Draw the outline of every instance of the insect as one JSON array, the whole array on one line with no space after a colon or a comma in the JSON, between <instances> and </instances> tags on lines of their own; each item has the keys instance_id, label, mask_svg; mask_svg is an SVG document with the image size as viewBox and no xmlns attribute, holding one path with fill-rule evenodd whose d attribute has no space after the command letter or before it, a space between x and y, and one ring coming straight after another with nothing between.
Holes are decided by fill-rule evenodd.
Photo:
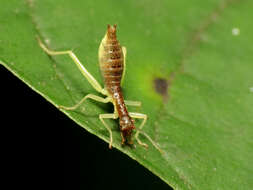
<instances>
[{"instance_id":1,"label":"insect","mask_svg":"<svg viewBox=\"0 0 253 190\"><path fill-rule=\"evenodd\" d=\"M112 132L110 128L103 119L119 119L119 123L122 140L121 144L133 144L132 137L134 128L136 131L135 138L139 144L145 147L148 147L148 145L142 142L139 138L139 133L141 133L148 138L151 143L159 150L161 150L156 143L145 133L141 130L145 124L147 120L147 115L140 113L128 112L126 106L141 106L141 102L135 101L124 100L123 95L121 89L121 85L125 74L126 48L121 46L117 39L116 34L116 24L114 25L108 25L106 33L100 44L98 54L100 68L104 81L105 88L103 88L81 63L75 54L71 50L63 51L51 51L38 39L39 44L42 49L49 55L69 55L77 66L83 75L94 88L96 90L103 95L107 97L103 98L96 95L90 94L87 95L80 101L75 105L71 107L59 106L60 109L69 110L74 110L78 108L87 98L92 99L99 102L106 103L112 102L114 109L114 113L99 114L99 118L100 120L108 131L110 135L109 148L111 148L113 141ZM139 119L143 120L138 129L135 127L133 118Z\"/></svg>"}]
</instances>

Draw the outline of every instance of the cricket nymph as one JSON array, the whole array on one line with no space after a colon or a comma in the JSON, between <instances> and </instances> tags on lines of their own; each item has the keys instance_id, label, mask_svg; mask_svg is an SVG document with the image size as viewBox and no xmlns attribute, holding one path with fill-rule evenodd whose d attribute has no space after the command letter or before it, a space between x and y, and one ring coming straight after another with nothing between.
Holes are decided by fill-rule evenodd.
<instances>
[{"instance_id":1,"label":"cricket nymph","mask_svg":"<svg viewBox=\"0 0 253 190\"><path fill-rule=\"evenodd\" d=\"M122 48L116 37L116 25L108 25L106 33L104 38L103 38L99 48L99 60L100 68L102 75L104 79L105 88L112 97L112 101L116 109L115 111L119 118L120 129L122 138L122 143L123 145L126 139L128 143L132 144L131 138L132 130L135 129L134 123L132 118L130 117L126 107L121 89L121 81L123 76L124 70L124 56Z\"/></svg>"},{"instance_id":2,"label":"cricket nymph","mask_svg":"<svg viewBox=\"0 0 253 190\"><path fill-rule=\"evenodd\" d=\"M102 123L109 133L110 137L109 144L109 148L112 148L113 140L113 136L112 131L105 121L105 119L119 119L120 129L122 140L122 144L126 143L131 144L133 143L131 138L134 128L136 132L134 136L138 143L139 144L145 147L148 147L148 145L142 142L139 138L140 133L146 137L154 146L157 149L162 152L158 146L142 129L145 124L147 120L147 115L142 113L128 112L126 106L141 106L141 102L138 101L124 100L121 88L122 83L126 69L125 67L126 63L126 48L121 46L118 41L116 35L116 25L108 25L106 33L100 44L98 53L99 59L100 68L104 81L104 89L100 84L85 67L80 61L76 55L71 50L59 51L54 51L47 48L38 37L38 42L40 46L47 54L51 56L58 55L69 55L76 65L82 74L96 91L104 95L105 97L98 96L93 94L88 94L83 97L79 102L72 106L58 106L59 109L69 110L67 111L75 110L84 103L86 99L91 99L95 101L103 103L107 103L111 102L114 106L114 113L103 113L99 114L99 118ZM136 128L134 124L133 118L142 120L141 124Z\"/></svg>"}]
</instances>

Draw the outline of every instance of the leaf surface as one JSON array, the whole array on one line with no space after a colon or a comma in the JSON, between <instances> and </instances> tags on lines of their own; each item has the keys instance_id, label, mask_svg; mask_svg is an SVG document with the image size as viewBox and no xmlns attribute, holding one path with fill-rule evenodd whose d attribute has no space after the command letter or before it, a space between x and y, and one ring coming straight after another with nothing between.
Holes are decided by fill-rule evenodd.
<instances>
[{"instance_id":1,"label":"leaf surface","mask_svg":"<svg viewBox=\"0 0 253 190\"><path fill-rule=\"evenodd\" d=\"M143 130L164 150L164 155L156 150L145 137L140 137L150 148L146 150L135 143L137 148L121 147L117 121L107 121L112 128L114 141L113 146L132 157L176 189L250 189L253 185L252 173L253 121L253 68L252 64L253 58L253 28L249 19L252 14L253 3L249 0L234 1L230 0L224 1L212 0L202 1L198 0L188 1L157 1L145 0L113 1L88 0L30 1L26 4L22 1L7 1L0 8L0 32L1 36L0 47L0 63L49 101L55 105L72 106L88 93L99 95L81 74L72 61L68 56L57 56L51 57L45 54L39 46L35 38L38 34L52 50L65 50L72 49L91 74L102 84L102 79L99 72L97 53L99 44L104 35L107 24L118 24L118 37L121 44L127 47L127 67L123 90L126 99L131 100L142 101L142 108L130 108L128 110L147 114L149 119ZM87 101L77 111L63 111L73 120L90 132L108 142L109 134L98 119L99 113L112 113L112 105L106 105L92 101Z\"/></svg>"}]
</instances>

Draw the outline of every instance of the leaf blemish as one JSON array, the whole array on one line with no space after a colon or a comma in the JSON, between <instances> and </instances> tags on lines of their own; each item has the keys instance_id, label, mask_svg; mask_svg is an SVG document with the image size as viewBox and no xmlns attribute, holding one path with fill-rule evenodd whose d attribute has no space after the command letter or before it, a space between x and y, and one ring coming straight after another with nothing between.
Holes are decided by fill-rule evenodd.
<instances>
[{"instance_id":1,"label":"leaf blemish","mask_svg":"<svg viewBox=\"0 0 253 190\"><path fill-rule=\"evenodd\" d=\"M240 34L240 29L238 28L233 28L232 31L232 35L237 36Z\"/></svg>"},{"instance_id":2,"label":"leaf blemish","mask_svg":"<svg viewBox=\"0 0 253 190\"><path fill-rule=\"evenodd\" d=\"M50 39L46 38L45 41L45 42L48 46L50 43Z\"/></svg>"},{"instance_id":3,"label":"leaf blemish","mask_svg":"<svg viewBox=\"0 0 253 190\"><path fill-rule=\"evenodd\" d=\"M168 91L169 81L165 80L167 79L161 78L155 78L154 81L154 87L156 92L162 96L164 101L167 101L168 99Z\"/></svg>"}]
</instances>

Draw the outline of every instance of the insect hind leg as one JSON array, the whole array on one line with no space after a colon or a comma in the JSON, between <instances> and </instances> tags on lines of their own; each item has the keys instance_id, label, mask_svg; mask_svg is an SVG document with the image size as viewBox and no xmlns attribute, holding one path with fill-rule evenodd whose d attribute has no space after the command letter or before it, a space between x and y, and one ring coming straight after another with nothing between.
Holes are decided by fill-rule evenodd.
<instances>
[{"instance_id":1,"label":"insect hind leg","mask_svg":"<svg viewBox=\"0 0 253 190\"><path fill-rule=\"evenodd\" d=\"M71 50L61 51L53 51L47 48L42 42L38 36L37 38L38 42L41 48L49 55L69 55L70 57L74 62L82 74L88 81L93 87L96 90L101 93L105 95L108 95L108 92L104 89L101 86L97 81L88 71L82 64L77 57Z\"/></svg>"}]
</instances>

